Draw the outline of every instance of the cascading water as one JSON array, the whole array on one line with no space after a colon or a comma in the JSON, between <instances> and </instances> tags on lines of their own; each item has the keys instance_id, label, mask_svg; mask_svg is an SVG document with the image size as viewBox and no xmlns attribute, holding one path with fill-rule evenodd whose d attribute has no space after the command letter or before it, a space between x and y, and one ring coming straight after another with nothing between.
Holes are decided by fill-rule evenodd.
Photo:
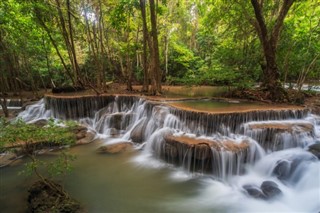
<instances>
[{"instance_id":1,"label":"cascading water","mask_svg":"<svg viewBox=\"0 0 320 213\"><path fill-rule=\"evenodd\" d=\"M117 137L116 142L131 141L144 150L133 161L145 165L155 164L168 165L167 163L177 166L175 171L182 171L178 168L183 168L190 178L201 177L211 177L200 180L204 183L204 189L195 197L182 204L189 210L196 210L196 200L201 200L204 208L210 212L210 207L214 206L238 212L278 212L282 211L293 212L319 212L320 208L320 164L318 159L306 150L309 145L320 142L320 118L315 115L310 115L307 110L287 110L216 114L180 110L158 102L154 102L131 96L100 96L102 97L64 98L48 97L29 107L18 116L28 122L53 116L60 119L74 119L96 131L100 137ZM175 203L167 205L180 205Z\"/></svg>"}]
</instances>

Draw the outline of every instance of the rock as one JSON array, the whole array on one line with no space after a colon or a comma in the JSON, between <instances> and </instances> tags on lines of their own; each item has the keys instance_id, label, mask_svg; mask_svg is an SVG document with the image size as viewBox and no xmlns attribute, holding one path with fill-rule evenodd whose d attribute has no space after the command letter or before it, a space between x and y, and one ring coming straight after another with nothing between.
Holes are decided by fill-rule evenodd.
<instances>
[{"instance_id":1,"label":"rock","mask_svg":"<svg viewBox=\"0 0 320 213\"><path fill-rule=\"evenodd\" d=\"M153 109L152 116L158 126L161 127L163 126L166 116L170 113L169 112L168 108L161 106L154 106Z\"/></svg>"},{"instance_id":2,"label":"rock","mask_svg":"<svg viewBox=\"0 0 320 213\"><path fill-rule=\"evenodd\" d=\"M14 153L10 152L6 152L8 153L4 153L0 155L0 168L3 167L8 166L12 164L13 164L14 161L16 161L18 156Z\"/></svg>"},{"instance_id":3,"label":"rock","mask_svg":"<svg viewBox=\"0 0 320 213\"><path fill-rule=\"evenodd\" d=\"M286 122L282 121L280 122L276 122L256 123L250 124L248 125L251 130L258 129L271 129L276 130L277 133L282 132L297 133L301 133L305 132L314 134L313 133L313 129L314 127L312 123L302 122Z\"/></svg>"},{"instance_id":4,"label":"rock","mask_svg":"<svg viewBox=\"0 0 320 213\"><path fill-rule=\"evenodd\" d=\"M303 152L305 153L296 154L280 160L277 163L277 164L272 172L273 176L274 175L285 184L288 181L296 183L303 176L299 174L303 172L303 170L300 170L306 167L304 166L311 163L310 162L318 161L317 160L317 158L313 155L307 152ZM297 172L299 173L298 175Z\"/></svg>"},{"instance_id":5,"label":"rock","mask_svg":"<svg viewBox=\"0 0 320 213\"><path fill-rule=\"evenodd\" d=\"M240 143L234 141L230 139L215 140L200 138L196 138L185 136L176 136L169 134L164 136L163 141L161 146L154 146L153 148L158 155L167 162L174 164L178 166L184 166L188 170L199 172L206 172L213 173L217 175L222 175L221 170L222 164L221 156L220 152L228 151L234 153L234 158L230 159L232 166L225 172L229 173L230 172L235 173L239 172L236 165L238 165L245 162L245 157L249 149L249 144L247 141L243 141ZM245 156L242 158L237 156L239 153L239 156Z\"/></svg>"},{"instance_id":6,"label":"rock","mask_svg":"<svg viewBox=\"0 0 320 213\"><path fill-rule=\"evenodd\" d=\"M78 145L88 144L88 143L92 142L95 137L95 133L94 133L90 131L88 131L87 133L86 131L85 137L81 137L83 138L77 140L76 143Z\"/></svg>"},{"instance_id":7,"label":"rock","mask_svg":"<svg viewBox=\"0 0 320 213\"><path fill-rule=\"evenodd\" d=\"M300 121L270 121L266 122L249 122L246 126L245 134L254 139L265 149L275 151L280 150L297 147L304 147L303 142L301 138L305 138L307 136L314 137L314 126L312 123Z\"/></svg>"},{"instance_id":8,"label":"rock","mask_svg":"<svg viewBox=\"0 0 320 213\"><path fill-rule=\"evenodd\" d=\"M64 86L60 87L56 87L52 88L52 93L65 93L76 92L85 90L85 88L84 87L76 86Z\"/></svg>"},{"instance_id":9,"label":"rock","mask_svg":"<svg viewBox=\"0 0 320 213\"><path fill-rule=\"evenodd\" d=\"M243 188L248 194L249 195L254 198L261 199L266 199L266 196L265 196L260 188L256 186L252 185L244 185Z\"/></svg>"},{"instance_id":10,"label":"rock","mask_svg":"<svg viewBox=\"0 0 320 213\"><path fill-rule=\"evenodd\" d=\"M278 162L277 163L277 164L273 171L273 174L280 180L284 180L288 179L291 175L292 171L291 167L291 163L286 160L282 160Z\"/></svg>"},{"instance_id":11,"label":"rock","mask_svg":"<svg viewBox=\"0 0 320 213\"><path fill-rule=\"evenodd\" d=\"M76 137L76 145L80 145L90 143L94 139L95 135L95 133L91 131L88 130L87 127L81 126L76 126L73 130L74 133Z\"/></svg>"},{"instance_id":12,"label":"rock","mask_svg":"<svg viewBox=\"0 0 320 213\"><path fill-rule=\"evenodd\" d=\"M308 147L308 151L312 153L314 155L320 160L320 143L315 143L317 144L314 144Z\"/></svg>"},{"instance_id":13,"label":"rock","mask_svg":"<svg viewBox=\"0 0 320 213\"><path fill-rule=\"evenodd\" d=\"M27 100L22 104L21 110L25 110L27 106L29 106L37 103L37 101Z\"/></svg>"},{"instance_id":14,"label":"rock","mask_svg":"<svg viewBox=\"0 0 320 213\"><path fill-rule=\"evenodd\" d=\"M29 192L28 199L28 212L40 213L47 212L53 212L74 213L79 213L84 211L79 203L68 196L66 192L64 191L62 186L54 182L49 180L44 181L38 181L33 184L28 191ZM52 186L53 187L49 187L49 185Z\"/></svg>"},{"instance_id":15,"label":"rock","mask_svg":"<svg viewBox=\"0 0 320 213\"><path fill-rule=\"evenodd\" d=\"M106 130L105 134L113 136L119 135L119 130L118 130L114 128L109 128L111 129L107 129L107 132Z\"/></svg>"},{"instance_id":16,"label":"rock","mask_svg":"<svg viewBox=\"0 0 320 213\"><path fill-rule=\"evenodd\" d=\"M110 144L99 147L97 151L100 153L115 154L121 153L129 150L132 149L133 144L130 142L128 142L124 141L126 142L121 142L113 144Z\"/></svg>"},{"instance_id":17,"label":"rock","mask_svg":"<svg viewBox=\"0 0 320 213\"><path fill-rule=\"evenodd\" d=\"M263 193L265 194L266 198L267 199L271 199L277 197L275 196L280 196L282 193L278 186L275 182L271 181L264 181L261 185L261 187L260 187Z\"/></svg>"},{"instance_id":18,"label":"rock","mask_svg":"<svg viewBox=\"0 0 320 213\"><path fill-rule=\"evenodd\" d=\"M144 132L146 128L148 122L146 118L143 119L135 126L131 132L130 137L131 138L133 142L140 143L142 143L143 142L145 138L144 137Z\"/></svg>"},{"instance_id":19,"label":"rock","mask_svg":"<svg viewBox=\"0 0 320 213\"><path fill-rule=\"evenodd\" d=\"M38 119L40 120L36 120L36 121L32 123L38 127L42 128L43 127L48 124L48 120L44 119Z\"/></svg>"}]
</instances>

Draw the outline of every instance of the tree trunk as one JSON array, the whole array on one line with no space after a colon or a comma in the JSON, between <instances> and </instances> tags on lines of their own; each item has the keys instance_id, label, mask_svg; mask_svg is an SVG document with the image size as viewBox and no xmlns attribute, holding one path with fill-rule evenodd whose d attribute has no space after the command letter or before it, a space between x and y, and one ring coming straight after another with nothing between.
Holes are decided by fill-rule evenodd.
<instances>
[{"instance_id":1,"label":"tree trunk","mask_svg":"<svg viewBox=\"0 0 320 213\"><path fill-rule=\"evenodd\" d=\"M142 19L143 25L143 64L144 78L142 92L148 92L149 88L149 78L148 65L147 58L148 54L147 51L148 35L148 30L147 26L146 15L145 0L140 0L140 6Z\"/></svg>"},{"instance_id":2,"label":"tree trunk","mask_svg":"<svg viewBox=\"0 0 320 213\"><path fill-rule=\"evenodd\" d=\"M155 4L154 0L150 0L150 7L151 25L152 45L153 56L151 69L153 70L152 82L152 91L153 95L160 95L161 93L161 76L159 54L158 38L157 31L157 22L156 15Z\"/></svg>"},{"instance_id":3,"label":"tree trunk","mask_svg":"<svg viewBox=\"0 0 320 213\"><path fill-rule=\"evenodd\" d=\"M264 57L265 61L261 66L263 71L263 78L261 86L269 92L269 98L274 101L283 101L286 97L286 93L281 84L280 79L280 73L278 67L276 63L276 54L277 46L285 17L287 14L294 1L295 0L284 0L274 25L271 29L268 29L263 16L263 4L258 2L258 0L251 0L251 3L254 9L256 21L254 24L254 26L258 34L263 50Z\"/></svg>"}]
</instances>

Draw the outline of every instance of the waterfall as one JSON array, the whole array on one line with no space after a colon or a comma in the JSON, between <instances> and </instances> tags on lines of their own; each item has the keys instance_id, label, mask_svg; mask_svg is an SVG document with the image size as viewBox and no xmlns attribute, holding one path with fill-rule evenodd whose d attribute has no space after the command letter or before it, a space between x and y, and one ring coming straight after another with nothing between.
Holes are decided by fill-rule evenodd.
<instances>
[{"instance_id":1,"label":"waterfall","mask_svg":"<svg viewBox=\"0 0 320 213\"><path fill-rule=\"evenodd\" d=\"M253 203L262 202L258 199L272 199L276 192L283 195L279 199L286 203L292 202L290 191L315 194L315 190L307 191L302 187L319 187L319 183L304 183L305 179L310 181L310 173L314 174L317 168L319 172L319 161L314 155L306 151L308 146L320 142L320 117L309 113L307 109L297 110L270 110L219 114L182 110L168 105L164 103L133 96L94 96L58 98L52 96L48 96L30 107L18 115L24 120L30 122L51 117L59 119L74 119L96 131L102 137L117 137L116 142L127 141L134 142L139 149L144 149L141 153L139 163L144 164L158 162L162 165L173 165L177 168L181 168L191 174L210 175L214 180L224 184L225 193L233 191L236 200L244 197L249 200L256 199ZM258 209L243 207L242 211L256 211ZM273 189L271 194L267 189Z\"/></svg>"}]
</instances>

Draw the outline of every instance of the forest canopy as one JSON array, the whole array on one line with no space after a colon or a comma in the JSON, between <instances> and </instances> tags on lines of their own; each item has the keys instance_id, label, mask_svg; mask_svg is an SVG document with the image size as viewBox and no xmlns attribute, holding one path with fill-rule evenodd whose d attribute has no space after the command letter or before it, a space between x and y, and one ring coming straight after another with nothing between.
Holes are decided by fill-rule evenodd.
<instances>
[{"instance_id":1,"label":"forest canopy","mask_svg":"<svg viewBox=\"0 0 320 213\"><path fill-rule=\"evenodd\" d=\"M63 85L89 86L99 91L105 90L106 82L126 83L128 91L132 89L132 84L142 84L144 92L150 91L154 94L161 93L161 84L180 85L224 85L245 88L261 82L268 88L279 86L286 82L301 84L306 81L320 81L320 2L316 0L301 1L287 0L254 0L248 1L232 0L228 1L216 0L62 0L6 0L0 2L0 75L1 81L0 92L27 90L37 90L41 88L50 88Z\"/></svg>"}]
</instances>

